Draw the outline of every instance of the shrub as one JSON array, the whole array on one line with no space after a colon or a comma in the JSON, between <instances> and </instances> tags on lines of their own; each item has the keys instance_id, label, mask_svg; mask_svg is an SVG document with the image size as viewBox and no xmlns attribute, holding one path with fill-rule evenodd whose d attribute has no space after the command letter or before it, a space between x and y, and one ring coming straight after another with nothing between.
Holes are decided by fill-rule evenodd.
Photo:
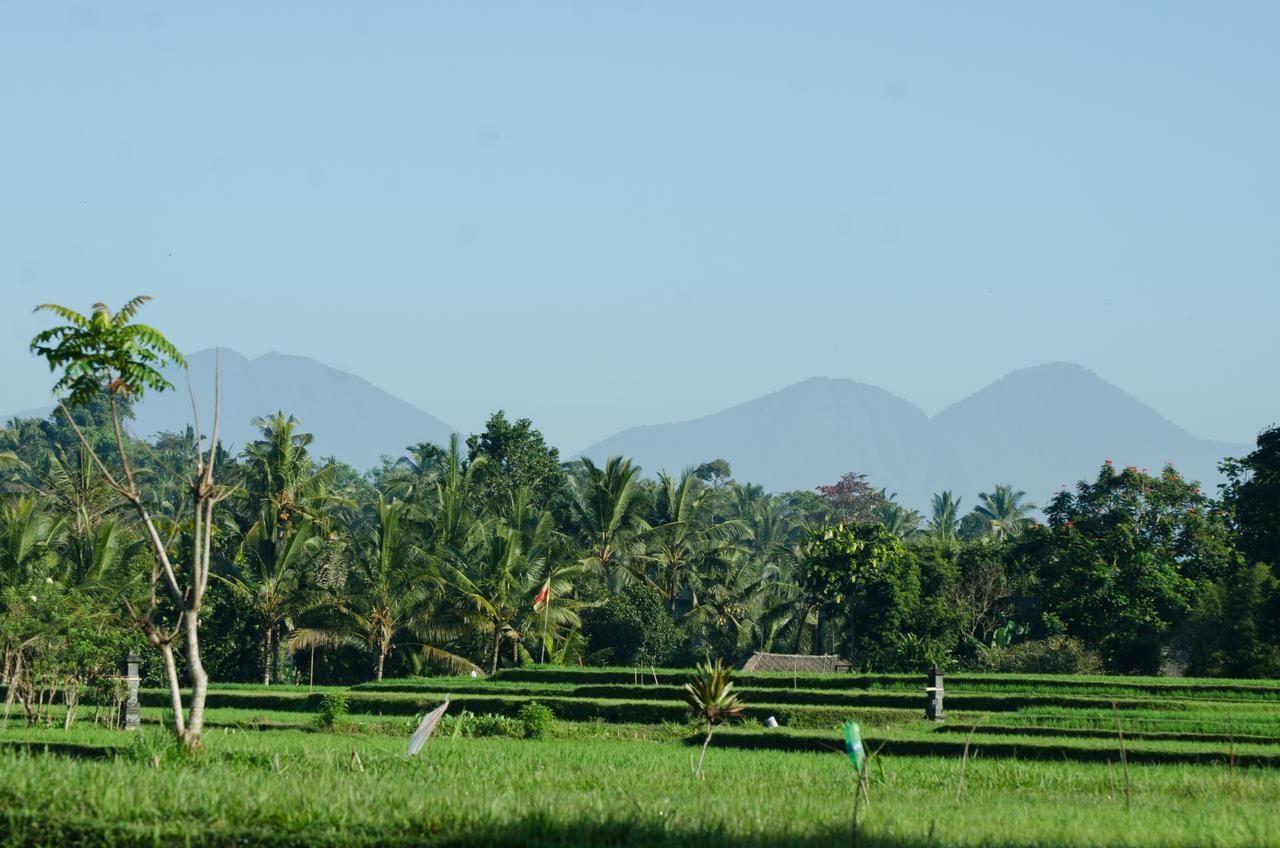
<instances>
[{"instance_id":1,"label":"shrub","mask_svg":"<svg viewBox=\"0 0 1280 848\"><path fill-rule=\"evenodd\" d=\"M345 720L349 713L349 703L347 695L341 692L328 692L321 697L319 712L317 719L318 724L324 729L333 729Z\"/></svg>"},{"instance_id":2,"label":"shrub","mask_svg":"<svg viewBox=\"0 0 1280 848\"><path fill-rule=\"evenodd\" d=\"M454 716L446 716L441 723L441 735L473 737L507 737L518 738L524 734L524 726L521 721L500 715L490 714L474 714L466 709Z\"/></svg>"},{"instance_id":3,"label":"shrub","mask_svg":"<svg viewBox=\"0 0 1280 848\"><path fill-rule=\"evenodd\" d=\"M661 666L674 655L681 641L680 632L658 593L653 588L641 583L633 583L611 597L604 606L590 612L584 619L591 652L611 651L610 663L639 666Z\"/></svg>"},{"instance_id":4,"label":"shrub","mask_svg":"<svg viewBox=\"0 0 1280 848\"><path fill-rule=\"evenodd\" d=\"M522 706L518 711L517 718L523 726L524 736L528 738L541 738L549 736L554 726L555 715L550 708L535 701L530 701Z\"/></svg>"},{"instance_id":5,"label":"shrub","mask_svg":"<svg viewBox=\"0 0 1280 848\"><path fill-rule=\"evenodd\" d=\"M1025 642L1008 647L990 647L981 649L979 659L985 670L997 672L1016 673L1066 674L1086 674L1099 673L1102 669L1102 661L1098 654L1086 647L1082 641L1071 637L1058 635L1039 640Z\"/></svg>"}]
</instances>

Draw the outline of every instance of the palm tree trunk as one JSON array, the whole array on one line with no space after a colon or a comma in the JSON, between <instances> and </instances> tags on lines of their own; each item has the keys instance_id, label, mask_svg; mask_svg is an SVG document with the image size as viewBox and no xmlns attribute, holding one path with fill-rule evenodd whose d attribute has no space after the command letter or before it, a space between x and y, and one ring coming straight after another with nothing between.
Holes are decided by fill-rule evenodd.
<instances>
[{"instance_id":1,"label":"palm tree trunk","mask_svg":"<svg viewBox=\"0 0 1280 848\"><path fill-rule=\"evenodd\" d=\"M380 649L378 654L376 666L375 677L375 681L382 681L384 670L384 664L386 653L384 650Z\"/></svg>"},{"instance_id":2,"label":"palm tree trunk","mask_svg":"<svg viewBox=\"0 0 1280 848\"><path fill-rule=\"evenodd\" d=\"M263 685L270 685L271 681L271 673L273 654L273 647L272 643L273 639L272 627L269 625L265 627L263 635Z\"/></svg>"},{"instance_id":3,"label":"palm tree trunk","mask_svg":"<svg viewBox=\"0 0 1280 848\"><path fill-rule=\"evenodd\" d=\"M496 674L499 658L500 643L501 635L499 628L495 622L494 629L494 642L493 655L490 674Z\"/></svg>"}]
</instances>

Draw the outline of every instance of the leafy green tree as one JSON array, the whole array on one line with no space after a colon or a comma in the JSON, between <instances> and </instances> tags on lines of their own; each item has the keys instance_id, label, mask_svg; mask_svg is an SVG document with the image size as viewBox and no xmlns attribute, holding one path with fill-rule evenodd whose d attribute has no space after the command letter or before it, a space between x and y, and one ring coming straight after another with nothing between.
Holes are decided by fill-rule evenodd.
<instances>
[{"instance_id":1,"label":"leafy green tree","mask_svg":"<svg viewBox=\"0 0 1280 848\"><path fill-rule=\"evenodd\" d=\"M1236 677L1280 677L1280 585L1271 567L1261 562L1240 568L1227 580L1207 586L1200 593L1193 613L1194 637L1191 641L1191 672L1198 675Z\"/></svg>"},{"instance_id":2,"label":"leafy green tree","mask_svg":"<svg viewBox=\"0 0 1280 848\"><path fill-rule=\"evenodd\" d=\"M1233 519L1239 548L1249 563L1263 562L1280 569L1280 427L1273 427L1258 435L1255 450L1242 459L1228 459L1221 465L1228 482L1223 489L1223 500Z\"/></svg>"},{"instance_id":3,"label":"leafy green tree","mask_svg":"<svg viewBox=\"0 0 1280 848\"><path fill-rule=\"evenodd\" d=\"M1025 531L1012 553L1016 568L1033 573L1027 588L1041 600L1046 630L1062 629L1098 648L1110 670L1126 673L1157 673L1172 629L1184 621L1194 599L1206 585L1223 577L1234 557L1223 512L1171 466L1155 477L1132 467L1119 471L1107 463L1093 482L1080 482L1075 490L1059 493L1046 509L1049 526Z\"/></svg>"},{"instance_id":4,"label":"leafy green tree","mask_svg":"<svg viewBox=\"0 0 1280 848\"><path fill-rule=\"evenodd\" d=\"M880 525L868 523L849 523L823 529L814 534L807 548L800 581L806 593L829 615L851 614L856 607L864 605L865 587L884 570L906 556L902 540ZM856 662L869 648L861 622L850 622L852 626L848 635L848 650L858 652L859 657L850 657Z\"/></svg>"},{"instance_id":5,"label":"leafy green tree","mask_svg":"<svg viewBox=\"0 0 1280 848\"><path fill-rule=\"evenodd\" d=\"M709 486L714 490L718 490L731 482L732 476L731 465L726 459L720 458L699 465L691 472L696 478Z\"/></svg>"},{"instance_id":6,"label":"leafy green tree","mask_svg":"<svg viewBox=\"0 0 1280 848\"><path fill-rule=\"evenodd\" d=\"M950 663L959 633L959 620L946 600L956 579L955 548L945 543L910 547L883 526L876 524L848 524L819 531L809 544L803 566L802 586L832 620L840 622L847 657L865 669L879 671L918 670L934 662L944 666Z\"/></svg>"},{"instance_id":7,"label":"leafy green tree","mask_svg":"<svg viewBox=\"0 0 1280 848\"><path fill-rule=\"evenodd\" d=\"M66 587L46 576L0 590L0 643L5 649L5 682L7 687L4 717L8 719L9 705L16 701L21 704L29 723L52 724L51 709L58 695L65 706L63 728L71 727L83 692L104 688L121 656L137 640L128 638L119 616L98 599L73 587Z\"/></svg>"},{"instance_id":8,"label":"leafy green tree","mask_svg":"<svg viewBox=\"0 0 1280 848\"><path fill-rule=\"evenodd\" d=\"M476 482L482 499L487 503L508 502L518 489L526 489L531 492L533 504L541 509L565 486L565 477L561 468L558 449L547 445L543 436L526 417L510 423L500 409L490 417L483 433L467 438L468 462L474 462L482 456L486 462L478 472Z\"/></svg>"},{"instance_id":9,"label":"leafy green tree","mask_svg":"<svg viewBox=\"0 0 1280 848\"><path fill-rule=\"evenodd\" d=\"M611 664L637 666L661 666L674 655L680 644L680 632L657 591L642 583L632 583L609 597L603 606L587 611L584 615L584 625L592 653L607 654Z\"/></svg>"}]
</instances>

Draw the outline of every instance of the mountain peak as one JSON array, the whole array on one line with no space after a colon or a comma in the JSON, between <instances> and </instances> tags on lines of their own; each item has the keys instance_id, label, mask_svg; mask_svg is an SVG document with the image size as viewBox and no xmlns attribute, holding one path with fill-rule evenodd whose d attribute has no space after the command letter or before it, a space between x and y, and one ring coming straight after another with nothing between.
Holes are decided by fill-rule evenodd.
<instances>
[{"instance_id":1,"label":"mountain peak","mask_svg":"<svg viewBox=\"0 0 1280 848\"><path fill-rule=\"evenodd\" d=\"M931 493L948 488L967 498L1006 481L1026 490L1034 502L1043 503L1065 481L1092 475L1105 458L1155 468L1171 457L1189 478L1213 480L1224 446L1197 439L1088 368L1072 362L1053 362L1015 370L930 418L916 406L876 386L849 379L816 376L696 420L626 430L581 452L595 459L614 453L631 456L649 471L673 471L718 457L728 459L737 479L760 483L771 490L806 489L833 481L849 470L865 473L874 485L886 486L911 507L926 508Z\"/></svg>"},{"instance_id":2,"label":"mountain peak","mask_svg":"<svg viewBox=\"0 0 1280 848\"><path fill-rule=\"evenodd\" d=\"M324 364L307 356L268 352L251 359L230 348L207 348L188 355L189 374L203 421L211 420L215 360L220 370L222 435L228 450L237 450L259 436L251 421L281 410L298 418L302 431L316 435L311 451L314 456L334 456L362 470L376 466L382 455L400 456L407 446L420 442L447 443L453 427L354 374ZM136 406L132 430L143 437L162 431L183 429L190 416L190 402L185 389L149 396ZM186 377L177 368L169 368L165 376L176 386L185 387Z\"/></svg>"}]
</instances>

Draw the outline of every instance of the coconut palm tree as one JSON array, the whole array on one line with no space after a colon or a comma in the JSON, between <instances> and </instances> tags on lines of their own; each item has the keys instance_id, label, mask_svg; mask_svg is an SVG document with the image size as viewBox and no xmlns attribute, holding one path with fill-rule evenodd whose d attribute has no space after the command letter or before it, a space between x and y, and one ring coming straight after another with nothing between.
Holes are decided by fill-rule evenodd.
<instances>
[{"instance_id":1,"label":"coconut palm tree","mask_svg":"<svg viewBox=\"0 0 1280 848\"><path fill-rule=\"evenodd\" d=\"M526 611L536 605L548 575L547 566L553 545L554 525L549 511L532 509L532 491L520 487L511 496L511 503L504 515L489 522L486 533L466 550L454 553L449 569L454 590L460 593L471 620L491 634L493 647L490 672L496 672L503 640L510 642L514 656L524 635L519 626L527 620Z\"/></svg>"},{"instance_id":2,"label":"coconut palm tree","mask_svg":"<svg viewBox=\"0 0 1280 848\"><path fill-rule=\"evenodd\" d=\"M322 534L328 535L332 509L348 503L328 490L338 468L333 462L317 468L306 449L314 440L314 435L298 431L298 420L293 416L278 412L269 417L254 419L253 424L262 430L262 438L246 445L242 453L247 467L246 486L255 510L264 502L270 504L276 515L277 532L283 534L288 532L291 522L309 521L317 525Z\"/></svg>"},{"instance_id":3,"label":"coconut palm tree","mask_svg":"<svg viewBox=\"0 0 1280 848\"><path fill-rule=\"evenodd\" d=\"M37 496L22 496L3 500L0 504L0 588L17 586L44 575L57 561L58 545L66 530L66 520L49 510L45 501Z\"/></svg>"},{"instance_id":4,"label":"coconut palm tree","mask_svg":"<svg viewBox=\"0 0 1280 848\"><path fill-rule=\"evenodd\" d=\"M372 657L374 679L382 680L387 659L396 649L409 648L429 659L443 661L456 671L478 670L473 664L435 644L461 633L464 622L445 605L446 581L438 561L415 544L404 503L389 501L379 495L373 522L367 526L352 526L348 583L327 607L317 605L300 614L306 624L293 633L290 645L296 648L332 647L346 645L364 648Z\"/></svg>"},{"instance_id":5,"label":"coconut palm tree","mask_svg":"<svg viewBox=\"0 0 1280 848\"><path fill-rule=\"evenodd\" d=\"M1029 514L1036 508L1034 504L1024 502L1026 492L1019 490L1015 490L1012 485L997 484L992 492L979 494L979 504L974 511L988 524L990 535L998 541L1015 536L1032 524Z\"/></svg>"},{"instance_id":6,"label":"coconut palm tree","mask_svg":"<svg viewBox=\"0 0 1280 848\"><path fill-rule=\"evenodd\" d=\"M447 470L448 458L446 451L436 444L428 442L420 442L406 448L407 454L397 459L395 465L386 470L381 482L384 493L410 503L419 502L435 494L437 483Z\"/></svg>"},{"instance_id":7,"label":"coconut palm tree","mask_svg":"<svg viewBox=\"0 0 1280 848\"><path fill-rule=\"evenodd\" d=\"M642 534L650 528L643 516L644 506L638 483L641 469L629 460L619 457L609 457L603 467L598 467L589 459L581 459L584 483L573 485L574 505L582 530L585 554L580 561L589 569L600 573L611 591L616 590L631 559L642 551Z\"/></svg>"},{"instance_id":8,"label":"coconut palm tree","mask_svg":"<svg viewBox=\"0 0 1280 848\"><path fill-rule=\"evenodd\" d=\"M722 643L735 652L760 631L758 620L764 613L764 601L774 576L772 568L767 578L760 560L741 551L722 559L703 559L700 568L689 577L693 605L685 619L691 632L701 637L706 645L718 641L716 637L731 638L731 643Z\"/></svg>"},{"instance_id":9,"label":"coconut palm tree","mask_svg":"<svg viewBox=\"0 0 1280 848\"><path fill-rule=\"evenodd\" d=\"M7 490L19 490L22 474L28 470L28 466L20 459L14 450L0 450L0 492Z\"/></svg>"},{"instance_id":10,"label":"coconut palm tree","mask_svg":"<svg viewBox=\"0 0 1280 848\"><path fill-rule=\"evenodd\" d=\"M430 501L420 500L412 505L411 516L419 525L418 530L423 549L430 555L437 558L446 558L455 553L469 548L485 530L478 511L475 475L485 461L482 456L469 463L463 463L460 439L456 433L451 435L449 445L444 454L442 471L435 485L435 492Z\"/></svg>"},{"instance_id":11,"label":"coconut palm tree","mask_svg":"<svg viewBox=\"0 0 1280 848\"><path fill-rule=\"evenodd\" d=\"M255 613L262 626L262 677L264 686L271 684L277 655L276 635L281 626L287 624L297 612L309 606L302 571L308 557L322 545L315 526L310 522L290 522L291 526L283 527L274 506L269 501L261 504L259 517L243 538L229 574L218 575L220 580Z\"/></svg>"},{"instance_id":12,"label":"coconut palm tree","mask_svg":"<svg viewBox=\"0 0 1280 848\"><path fill-rule=\"evenodd\" d=\"M903 539L910 538L919 534L923 518L917 511L904 506L896 502L890 498L878 511L878 516L881 524L888 530Z\"/></svg>"},{"instance_id":13,"label":"coconut palm tree","mask_svg":"<svg viewBox=\"0 0 1280 848\"><path fill-rule=\"evenodd\" d=\"M747 534L746 523L736 518L716 523L713 514L713 491L699 480L692 470L686 470L677 478L660 472L650 529L642 535L646 551L639 559L652 565L651 579L674 613L681 594L692 588L690 578L695 569L707 570L717 563L723 564L742 550L736 541ZM692 592L690 607L698 607L697 594Z\"/></svg>"},{"instance_id":14,"label":"coconut palm tree","mask_svg":"<svg viewBox=\"0 0 1280 848\"><path fill-rule=\"evenodd\" d=\"M959 507L962 499L954 497L953 493L949 490L933 494L931 503L933 515L928 524L927 535L936 540L946 542L954 541L957 537L959 513Z\"/></svg>"},{"instance_id":15,"label":"coconut palm tree","mask_svg":"<svg viewBox=\"0 0 1280 848\"><path fill-rule=\"evenodd\" d=\"M567 539L555 529L553 519L549 511L534 508L532 490L520 487L510 496L498 517L501 522L517 534L519 546L529 561L530 585L536 591L515 630L522 638L517 642L523 646L525 637L530 637L539 643L539 662L544 661L548 653L556 654L555 641L559 632L574 633L581 625L577 610L581 604L573 597L574 583L585 571L585 567L574 559Z\"/></svg>"},{"instance_id":16,"label":"coconut palm tree","mask_svg":"<svg viewBox=\"0 0 1280 848\"><path fill-rule=\"evenodd\" d=\"M58 578L64 585L77 587L81 589L118 592L121 580L125 578L127 566L141 557L146 548L146 541L133 532L127 523L117 518L107 518L85 532L69 532L60 557Z\"/></svg>"}]
</instances>

